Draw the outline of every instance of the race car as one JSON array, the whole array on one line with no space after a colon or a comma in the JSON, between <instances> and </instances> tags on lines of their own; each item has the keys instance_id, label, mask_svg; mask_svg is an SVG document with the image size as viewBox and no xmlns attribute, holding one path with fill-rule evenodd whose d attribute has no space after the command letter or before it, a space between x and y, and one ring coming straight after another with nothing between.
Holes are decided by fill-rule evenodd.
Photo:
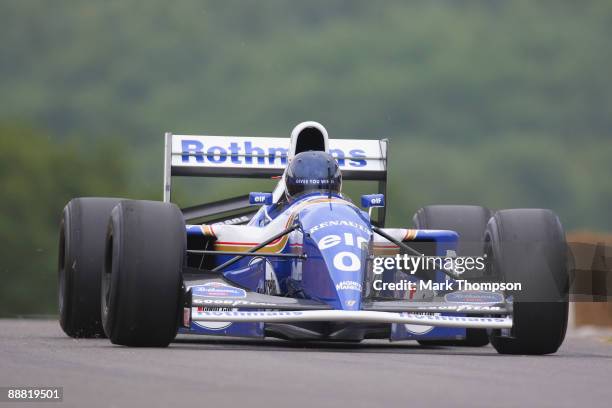
<instances>
[{"instance_id":1,"label":"race car","mask_svg":"<svg viewBox=\"0 0 612 408\"><path fill-rule=\"evenodd\" d=\"M563 341L567 325L569 280L564 232L557 216L551 210L535 209L490 210L481 206L455 205L431 205L417 211L410 226L399 228L385 228L388 140L362 140L330 139L324 126L316 122L299 123L288 138L223 137L165 134L163 202L104 198L75 198L65 206L60 226L59 265L59 300L60 324L66 334L73 337L108 337L114 345L167 347L179 333L258 338L272 337L296 341L326 341L359 342L366 339L413 340L429 346L483 346L490 343L501 354L546 354L556 352ZM273 192L259 192L181 209L171 202L172 180L176 176L278 178ZM344 180L378 181L378 192L362 196L358 206L341 190Z\"/></svg>"}]
</instances>

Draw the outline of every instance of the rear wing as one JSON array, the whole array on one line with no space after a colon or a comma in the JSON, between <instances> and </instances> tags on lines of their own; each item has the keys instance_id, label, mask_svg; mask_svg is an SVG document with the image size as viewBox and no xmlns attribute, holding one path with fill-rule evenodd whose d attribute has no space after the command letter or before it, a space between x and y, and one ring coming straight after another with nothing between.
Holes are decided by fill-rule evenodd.
<instances>
[{"instance_id":1,"label":"rear wing","mask_svg":"<svg viewBox=\"0 0 612 408\"><path fill-rule=\"evenodd\" d=\"M290 151L291 140L287 138L275 138L219 136L175 135L171 133L165 133L164 183L163 201L170 202L173 176L257 178L266 178L282 175L286 167ZM329 139L329 151L338 161L344 180L370 180L379 182L379 193L386 193L388 140L377 140ZM384 210L378 220L384 222Z\"/></svg>"}]
</instances>

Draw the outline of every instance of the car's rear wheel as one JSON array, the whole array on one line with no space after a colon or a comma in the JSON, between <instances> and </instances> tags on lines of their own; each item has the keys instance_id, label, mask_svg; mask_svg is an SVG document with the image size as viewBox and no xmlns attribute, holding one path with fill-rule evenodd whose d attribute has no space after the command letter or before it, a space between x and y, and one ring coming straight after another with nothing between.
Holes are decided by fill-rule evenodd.
<instances>
[{"instance_id":1,"label":"car's rear wheel","mask_svg":"<svg viewBox=\"0 0 612 408\"><path fill-rule=\"evenodd\" d=\"M113 209L108 227L106 242L106 251L102 281L102 298L101 302L103 326L106 334L115 345L165 347L176 337L181 307L182 283L182 271L186 250L186 232L182 213L174 204L149 201L123 201Z\"/></svg>"},{"instance_id":2,"label":"car's rear wheel","mask_svg":"<svg viewBox=\"0 0 612 408\"><path fill-rule=\"evenodd\" d=\"M109 217L112 209L122 199L114 198L95 198L76 198L70 201L63 210L60 226L59 239L58 270L58 296L60 324L64 332L70 337L95 337L104 336L100 312L100 281L104 256L104 244Z\"/></svg>"},{"instance_id":3,"label":"car's rear wheel","mask_svg":"<svg viewBox=\"0 0 612 408\"><path fill-rule=\"evenodd\" d=\"M522 354L537 355L555 353L564 340L567 326L569 281L565 235L559 220L552 211L540 209L515 209L498 211L488 224L485 237L485 249L490 259L491 273L504 282L521 284L520 290L511 291L505 294L513 298L513 328L507 331L493 330L490 338L492 345L500 354Z\"/></svg>"},{"instance_id":4,"label":"car's rear wheel","mask_svg":"<svg viewBox=\"0 0 612 408\"><path fill-rule=\"evenodd\" d=\"M459 239L457 251L457 256L469 256L476 257L484 255L484 235L487 223L491 216L491 211L487 208L479 206L461 205L433 205L420 208L412 219L416 228L423 229L440 229L456 231L459 235ZM420 340L419 343L423 345L450 346L481 347L490 343L486 329L466 329L466 338L461 340ZM464 276L468 279L480 276L471 276L469 272Z\"/></svg>"}]
</instances>

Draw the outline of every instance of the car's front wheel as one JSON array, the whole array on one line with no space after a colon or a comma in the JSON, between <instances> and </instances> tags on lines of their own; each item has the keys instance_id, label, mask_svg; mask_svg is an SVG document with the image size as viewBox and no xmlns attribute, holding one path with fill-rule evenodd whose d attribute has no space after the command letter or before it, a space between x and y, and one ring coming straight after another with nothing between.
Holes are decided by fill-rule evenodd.
<instances>
[{"instance_id":1,"label":"car's front wheel","mask_svg":"<svg viewBox=\"0 0 612 408\"><path fill-rule=\"evenodd\" d=\"M492 345L500 354L548 354L556 352L564 340L568 317L568 303L569 281L565 235L558 218L552 211L540 209L515 209L498 211L491 219L488 224L485 237L485 250L490 260L491 273L505 283L519 284L522 286L505 294L513 299L513 328L506 331L494 330L490 338Z\"/></svg>"},{"instance_id":2,"label":"car's front wheel","mask_svg":"<svg viewBox=\"0 0 612 408\"><path fill-rule=\"evenodd\" d=\"M176 337L181 307L182 283L182 271L186 250L186 232L182 213L174 204L149 201L123 201L113 209L108 227L104 268L102 276L102 296L101 305L104 331L113 344L135 346L166 347Z\"/></svg>"}]
</instances>

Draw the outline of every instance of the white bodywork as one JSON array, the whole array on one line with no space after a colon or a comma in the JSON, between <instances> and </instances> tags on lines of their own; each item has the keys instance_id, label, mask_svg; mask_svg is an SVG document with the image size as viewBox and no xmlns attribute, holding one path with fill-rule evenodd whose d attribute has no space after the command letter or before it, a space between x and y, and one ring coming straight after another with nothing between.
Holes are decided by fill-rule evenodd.
<instances>
[{"instance_id":1,"label":"white bodywork","mask_svg":"<svg viewBox=\"0 0 612 408\"><path fill-rule=\"evenodd\" d=\"M391 323L443 327L494 329L512 329L512 317L473 317L430 315L409 313L400 313L369 311L355 311L333 310L308 311L198 311L198 307L193 307L191 313L191 321L222 322L248 322L281 323L316 321L350 322L361 323Z\"/></svg>"}]
</instances>

